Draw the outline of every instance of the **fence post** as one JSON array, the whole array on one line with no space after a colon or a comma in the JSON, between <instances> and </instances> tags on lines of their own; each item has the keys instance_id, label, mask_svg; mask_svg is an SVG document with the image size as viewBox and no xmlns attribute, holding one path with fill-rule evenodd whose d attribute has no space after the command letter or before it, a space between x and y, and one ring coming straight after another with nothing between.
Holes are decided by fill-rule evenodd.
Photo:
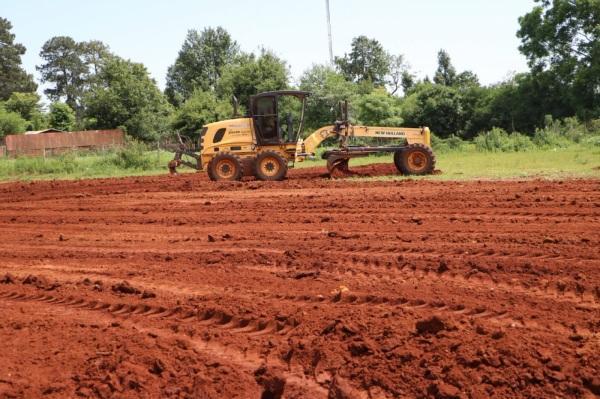
<instances>
[{"instance_id":1,"label":"fence post","mask_svg":"<svg viewBox=\"0 0 600 399\"><path fill-rule=\"evenodd\" d=\"M160 163L160 141L157 141L157 167Z\"/></svg>"}]
</instances>

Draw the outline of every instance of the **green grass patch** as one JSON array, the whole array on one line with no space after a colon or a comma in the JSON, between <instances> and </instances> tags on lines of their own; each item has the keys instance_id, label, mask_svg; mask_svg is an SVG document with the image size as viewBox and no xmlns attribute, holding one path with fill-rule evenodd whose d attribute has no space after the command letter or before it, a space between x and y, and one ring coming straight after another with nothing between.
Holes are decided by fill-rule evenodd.
<instances>
[{"instance_id":1,"label":"green grass patch","mask_svg":"<svg viewBox=\"0 0 600 399\"><path fill-rule=\"evenodd\" d=\"M545 178L549 179L568 178L600 178L600 147L580 144L573 144L565 148L541 149L534 149L524 152L480 152L470 145L460 150L436 152L437 164L436 168L441 170L441 174L417 178L421 179L442 180L510 179L523 178ZM351 159L349 167L379 163L393 163L391 155ZM326 161L320 160L298 163L296 167L305 167L324 166ZM380 177L365 178L369 180L397 180L406 179L406 176L393 175Z\"/></svg>"},{"instance_id":2,"label":"green grass patch","mask_svg":"<svg viewBox=\"0 0 600 399\"><path fill-rule=\"evenodd\" d=\"M167 164L173 157L172 153L164 151L148 151L137 148L126 148L128 149L98 153L69 153L59 156L45 158L39 157L24 157L13 159L0 158L0 180L34 180L115 177L153 175L158 175L168 173Z\"/></svg>"},{"instance_id":3,"label":"green grass patch","mask_svg":"<svg viewBox=\"0 0 600 399\"><path fill-rule=\"evenodd\" d=\"M522 152L481 152L472 144L461 145L454 149L436 150L437 168L443 172L438 175L419 177L419 179L442 180L509 179L546 178L550 179L569 178L600 178L600 146L588 141L563 147L532 149ZM174 155L165 151L148 151L143 147L134 145L122 150L99 153L70 153L55 157L43 158L26 157L14 159L0 159L0 181L19 180L70 179L154 175L168 174L167 165ZM357 158L350 161L350 167L375 163L392 163L392 155ZM325 160L317 159L295 164L295 168L318 167L325 167ZM404 176L394 175L362 179L370 180L399 180L409 178ZM190 168L180 167L181 172L192 172Z\"/></svg>"}]
</instances>

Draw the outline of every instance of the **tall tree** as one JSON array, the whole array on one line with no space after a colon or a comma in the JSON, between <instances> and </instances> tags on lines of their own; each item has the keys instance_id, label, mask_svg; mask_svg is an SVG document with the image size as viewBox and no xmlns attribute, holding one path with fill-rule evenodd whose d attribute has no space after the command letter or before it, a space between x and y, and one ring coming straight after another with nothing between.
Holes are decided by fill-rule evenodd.
<instances>
[{"instance_id":1,"label":"tall tree","mask_svg":"<svg viewBox=\"0 0 600 399\"><path fill-rule=\"evenodd\" d=\"M365 36L359 36L353 39L351 46L351 52L341 57L336 57L335 62L338 67L347 79L356 82L370 81L377 86L383 86L386 81L386 77L390 70L390 57L379 42L374 39L370 39Z\"/></svg>"},{"instance_id":2,"label":"tall tree","mask_svg":"<svg viewBox=\"0 0 600 399\"><path fill-rule=\"evenodd\" d=\"M132 136L144 140L155 140L168 131L168 123L172 110L170 106L143 64L136 63L113 56L106 60L97 77L97 82L84 97L84 101L87 126L91 128L106 129L121 127Z\"/></svg>"},{"instance_id":3,"label":"tall tree","mask_svg":"<svg viewBox=\"0 0 600 399\"><path fill-rule=\"evenodd\" d=\"M37 86L34 81L32 75L28 74L21 66L21 56L26 53L26 48L21 44L14 42L16 36L11 33L12 25L7 19L0 17L0 101L8 99L13 92L32 92L36 90Z\"/></svg>"},{"instance_id":4,"label":"tall tree","mask_svg":"<svg viewBox=\"0 0 600 399\"><path fill-rule=\"evenodd\" d=\"M203 91L214 90L222 74L224 67L232 62L239 51L239 47L226 30L221 27L207 28L200 32L196 30L189 30L175 63L169 67L167 75L166 93L171 103L179 104L191 96L194 91L198 89Z\"/></svg>"},{"instance_id":5,"label":"tall tree","mask_svg":"<svg viewBox=\"0 0 600 399\"><path fill-rule=\"evenodd\" d=\"M222 78L220 79L217 92L221 98L228 98L232 95L236 96L242 106L247 106L250 96L261 92L284 89L288 87L289 71L286 62L281 59L271 52L263 49L260 55L250 54L243 54L237 57L236 61L232 64L224 68Z\"/></svg>"},{"instance_id":6,"label":"tall tree","mask_svg":"<svg viewBox=\"0 0 600 399\"><path fill-rule=\"evenodd\" d=\"M359 97L356 106L356 116L359 122L366 125L377 126L401 126L403 122L401 115L400 99L390 94L382 88L375 90L371 93Z\"/></svg>"},{"instance_id":7,"label":"tall tree","mask_svg":"<svg viewBox=\"0 0 600 399\"><path fill-rule=\"evenodd\" d=\"M457 73L455 68L452 64L449 54L443 49L438 52L438 67L433 79L434 83L446 86L452 86L456 83L456 79Z\"/></svg>"},{"instance_id":8,"label":"tall tree","mask_svg":"<svg viewBox=\"0 0 600 399\"><path fill-rule=\"evenodd\" d=\"M404 88L403 82L405 81L406 77L410 75L409 68L408 64L406 63L403 55L393 55L389 57L390 62L389 71L387 81L390 91L392 95L396 94L400 88Z\"/></svg>"},{"instance_id":9,"label":"tall tree","mask_svg":"<svg viewBox=\"0 0 600 399\"><path fill-rule=\"evenodd\" d=\"M548 74L556 75L556 80L563 84L561 96L570 95L571 101L580 117L587 119L600 116L600 0L535 0L539 5L535 6L532 11L519 19L520 29L517 34L521 41L520 51L527 57L533 76L546 79Z\"/></svg>"},{"instance_id":10,"label":"tall tree","mask_svg":"<svg viewBox=\"0 0 600 399\"><path fill-rule=\"evenodd\" d=\"M402 115L408 125L419 126L429 126L434 133L444 138L454 134L459 135L463 133L467 116L464 109L463 100L460 92L457 88L438 84L433 84L424 82L416 86L407 97L402 105L403 109Z\"/></svg>"},{"instance_id":11,"label":"tall tree","mask_svg":"<svg viewBox=\"0 0 600 399\"><path fill-rule=\"evenodd\" d=\"M79 43L82 58L88 69L88 80L99 73L100 69L103 64L111 55L109 47L101 41L95 40L91 40L91 41Z\"/></svg>"},{"instance_id":12,"label":"tall tree","mask_svg":"<svg viewBox=\"0 0 600 399\"><path fill-rule=\"evenodd\" d=\"M308 132L313 133L310 131L320 127L332 124L339 116L339 102L345 100L349 100L351 107L354 99L358 93L359 89L358 85L345 79L343 75L328 66L320 65L316 65L304 72L300 79L300 89L313 93L307 100L307 106L305 116L305 125Z\"/></svg>"},{"instance_id":13,"label":"tall tree","mask_svg":"<svg viewBox=\"0 0 600 399\"><path fill-rule=\"evenodd\" d=\"M39 56L46 62L37 68L41 75L41 79L43 83L49 83L54 84L43 91L53 101L58 101L62 99L73 109L78 109L80 105L79 103L84 92L88 68L82 57L83 53L83 46L68 36L58 36L49 39L43 46Z\"/></svg>"},{"instance_id":14,"label":"tall tree","mask_svg":"<svg viewBox=\"0 0 600 399\"><path fill-rule=\"evenodd\" d=\"M214 93L209 91L205 92L198 90L176 111L173 118L172 127L181 134L193 138L198 138L198 134L205 124L221 120L230 118L233 112L233 108L231 102L224 99L218 100Z\"/></svg>"}]
</instances>

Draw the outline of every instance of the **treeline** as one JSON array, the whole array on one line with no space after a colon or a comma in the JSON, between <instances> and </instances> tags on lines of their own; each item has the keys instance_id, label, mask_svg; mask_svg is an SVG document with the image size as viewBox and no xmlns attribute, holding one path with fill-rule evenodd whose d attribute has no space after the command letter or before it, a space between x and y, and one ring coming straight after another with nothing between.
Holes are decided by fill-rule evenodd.
<instances>
[{"instance_id":1,"label":"treeline","mask_svg":"<svg viewBox=\"0 0 600 399\"><path fill-rule=\"evenodd\" d=\"M287 63L269 49L254 53L244 52L227 31L220 27L189 31L175 61L169 68L164 93L159 89L143 64L126 60L111 52L107 45L99 41L79 42L66 36L53 37L44 44L40 52L42 64L36 67L51 103L47 110L42 106L33 77L22 69L20 60L26 49L15 41L10 22L0 17L0 135L50 127L66 130L122 128L131 136L146 141L156 140L175 131L193 137L206 123L231 117L233 95L245 106L250 95L265 91L295 88L312 92L306 114L306 131L330 124L336 119L337 103L342 100L350 100L352 118L355 123L395 126L429 126L439 138L471 139L482 132L493 131L495 135L518 132L533 138L538 129L553 129L575 123L573 118L559 126L556 121L574 117L590 128L600 116L600 5L597 0L536 0L539 4L529 13L519 19L520 50L527 58L531 70L494 85L483 86L472 71L457 71L447 51L439 50L437 69L421 80L412 73L403 55L391 54L376 40L361 36L354 39L348 52L335 60L335 66L315 65L300 76L293 85Z\"/></svg>"}]
</instances>

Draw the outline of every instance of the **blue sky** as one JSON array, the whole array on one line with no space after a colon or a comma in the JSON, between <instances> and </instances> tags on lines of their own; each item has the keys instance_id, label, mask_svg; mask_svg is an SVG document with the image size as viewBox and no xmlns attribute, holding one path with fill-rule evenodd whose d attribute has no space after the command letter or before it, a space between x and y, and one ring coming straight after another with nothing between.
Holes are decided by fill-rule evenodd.
<instances>
[{"instance_id":1,"label":"blue sky","mask_svg":"<svg viewBox=\"0 0 600 399\"><path fill-rule=\"evenodd\" d=\"M67 35L78 41L95 39L103 41L118 55L144 64L163 89L167 69L175 59L188 30L220 25L227 29L244 51L254 51L263 46L272 50L289 63L294 82L311 64L328 62L325 0L257 0L253 1L231 0L222 1L188 0L106 0L100 1L70 0L1 0L0 16L11 20L17 41L28 47L23 62L26 69L38 77L35 67L41 61L38 54L43 43L52 36ZM348 53L352 37L363 35L379 40L389 52L404 55L418 76L432 75L436 67L436 53L442 47L449 52L458 71L471 70L478 74L482 83L489 84L503 80L509 73L527 70L525 59L518 51L519 41L516 37L518 17L533 9L534 0L330 0L331 6L334 55Z\"/></svg>"}]
</instances>

